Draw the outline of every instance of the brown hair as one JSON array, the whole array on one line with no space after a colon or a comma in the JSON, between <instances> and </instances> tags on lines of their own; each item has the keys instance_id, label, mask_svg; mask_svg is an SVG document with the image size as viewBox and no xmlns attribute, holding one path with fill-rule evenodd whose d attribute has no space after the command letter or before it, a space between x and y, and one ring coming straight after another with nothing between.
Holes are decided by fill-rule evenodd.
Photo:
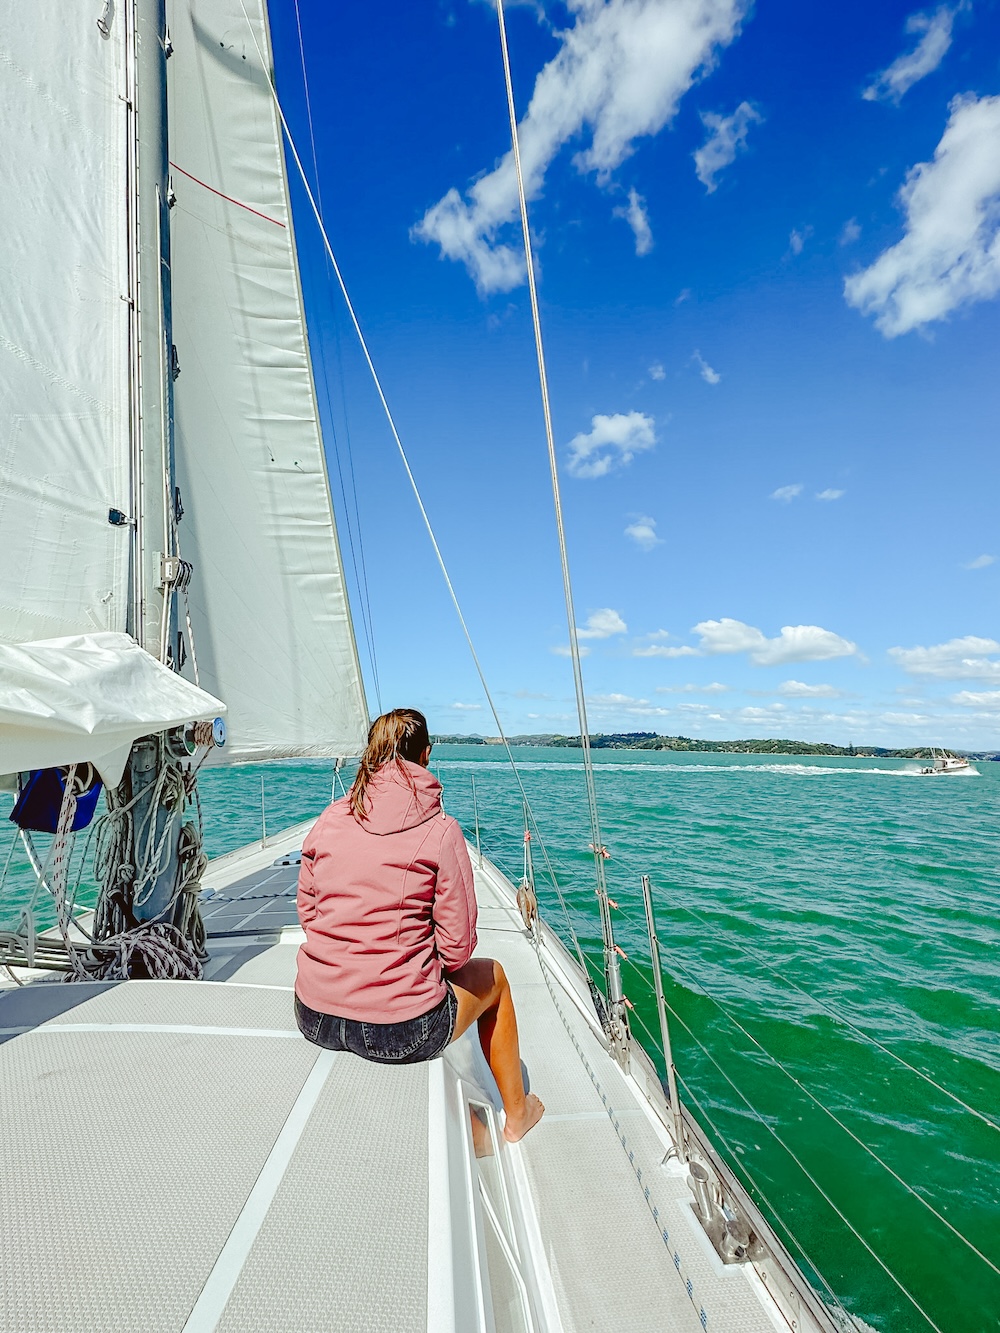
<instances>
[{"instance_id":1,"label":"brown hair","mask_svg":"<svg viewBox=\"0 0 1000 1333\"><path fill-rule=\"evenodd\" d=\"M351 808L355 818L361 821L366 820L365 795L368 784L374 775L386 764L394 760L401 769L403 759L418 764L421 756L431 745L425 716L415 709L400 708L381 715L371 725L365 750L360 760L358 772L349 794Z\"/></svg>"}]
</instances>

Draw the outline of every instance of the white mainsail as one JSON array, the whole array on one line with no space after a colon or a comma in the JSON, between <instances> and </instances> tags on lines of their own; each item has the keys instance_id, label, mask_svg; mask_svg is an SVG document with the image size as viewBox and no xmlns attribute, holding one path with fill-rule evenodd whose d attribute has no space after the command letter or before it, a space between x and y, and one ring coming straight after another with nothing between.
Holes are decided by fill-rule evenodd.
<instances>
[{"instance_id":1,"label":"white mainsail","mask_svg":"<svg viewBox=\"0 0 1000 1333\"><path fill-rule=\"evenodd\" d=\"M97 631L124 631L128 618L130 550L132 543L129 454L129 290L126 199L125 25L120 18L99 30L100 4L45 4L7 13L0 34L0 123L4 128L4 176L0 199L0 419L0 642L15 643ZM108 522L111 509L119 511L122 523Z\"/></svg>"},{"instance_id":2,"label":"white mainsail","mask_svg":"<svg viewBox=\"0 0 1000 1333\"><path fill-rule=\"evenodd\" d=\"M0 591L0 775L91 760L111 783L118 782L131 744L138 736L224 711L218 700L173 675L124 631L140 634L136 585L144 562L139 483L139 264L136 197L135 40L131 12L96 3L39 6L8 17L0 32L0 123L5 127L3 188L0 192ZM153 370L144 422L152 446L162 440L162 397ZM162 462L149 462L151 490L163 496ZM160 310L154 289L145 294L155 327ZM154 340L152 367L160 361Z\"/></svg>"},{"instance_id":3,"label":"white mainsail","mask_svg":"<svg viewBox=\"0 0 1000 1333\"><path fill-rule=\"evenodd\" d=\"M167 9L174 52L168 66L170 158L177 201L171 216L172 321L181 372L174 389L176 472L186 513L178 531L181 554L194 565L190 597L199 682L229 705L227 759L355 755L363 747L368 717L332 511L299 283L280 125L258 48L271 59L265 0L175 0Z\"/></svg>"}]
</instances>

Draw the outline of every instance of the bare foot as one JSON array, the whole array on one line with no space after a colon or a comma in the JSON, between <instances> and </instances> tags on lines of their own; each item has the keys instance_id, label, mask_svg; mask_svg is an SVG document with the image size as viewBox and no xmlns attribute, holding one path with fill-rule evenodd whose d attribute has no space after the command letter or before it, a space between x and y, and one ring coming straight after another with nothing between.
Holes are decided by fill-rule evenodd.
<instances>
[{"instance_id":1,"label":"bare foot","mask_svg":"<svg viewBox=\"0 0 1000 1333\"><path fill-rule=\"evenodd\" d=\"M542 1118L545 1108L540 1099L534 1093L528 1093L525 1099L524 1109L520 1116L516 1117L507 1115L503 1132L505 1139L509 1142L516 1142L523 1138Z\"/></svg>"}]
</instances>

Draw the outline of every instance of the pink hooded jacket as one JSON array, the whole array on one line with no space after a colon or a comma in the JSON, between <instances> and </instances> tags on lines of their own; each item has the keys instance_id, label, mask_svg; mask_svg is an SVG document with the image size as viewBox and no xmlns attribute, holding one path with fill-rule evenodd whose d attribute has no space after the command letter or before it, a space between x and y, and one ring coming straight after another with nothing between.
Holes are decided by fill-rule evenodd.
<instances>
[{"instance_id":1,"label":"pink hooded jacket","mask_svg":"<svg viewBox=\"0 0 1000 1333\"><path fill-rule=\"evenodd\" d=\"M381 767L370 781L364 798L368 817L363 823L356 820L346 797L328 806L305 839L298 885L297 910L307 939L298 951L296 991L302 1003L319 1012L371 1023L401 1022L425 1014L445 998L444 974L468 963L475 948L477 911L472 869L465 841L457 822L441 810L441 784L427 769L404 760Z\"/></svg>"}]
</instances>

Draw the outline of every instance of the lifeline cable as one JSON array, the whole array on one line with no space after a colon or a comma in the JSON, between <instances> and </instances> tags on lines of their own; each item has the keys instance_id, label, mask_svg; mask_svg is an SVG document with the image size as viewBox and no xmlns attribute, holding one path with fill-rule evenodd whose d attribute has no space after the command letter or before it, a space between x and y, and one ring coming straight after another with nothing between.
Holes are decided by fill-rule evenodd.
<instances>
[{"instance_id":1,"label":"lifeline cable","mask_svg":"<svg viewBox=\"0 0 1000 1333\"><path fill-rule=\"evenodd\" d=\"M694 1041L759 1123L780 1145L829 1206L875 1260L901 1292L919 1312L936 1333L944 1333L849 1219L834 1202L797 1155L737 1086L705 1045L670 1004L665 1000L666 1007ZM686 1091L690 1091L687 1082L679 1075Z\"/></svg>"},{"instance_id":2,"label":"lifeline cable","mask_svg":"<svg viewBox=\"0 0 1000 1333\"><path fill-rule=\"evenodd\" d=\"M856 1035L859 1039L877 1049L996 1132L1000 1132L1000 1124L907 1060L829 1004L768 963L766 959L748 945L738 943L689 905L676 899L676 907L695 920L715 937L797 992ZM646 931L646 924L616 903L615 908L640 931ZM616 858L638 874L642 873L634 860L625 854Z\"/></svg>"},{"instance_id":3,"label":"lifeline cable","mask_svg":"<svg viewBox=\"0 0 1000 1333\"><path fill-rule=\"evenodd\" d=\"M901 1176L855 1133L783 1064L765 1047L759 1041L701 981L693 976L686 967L675 959L675 964L686 980L698 993L704 994L747 1039L782 1073L792 1082L851 1138L870 1157L902 1186L904 1190L920 1203L959 1240L974 1254L995 1272L1000 1273L1000 1268L967 1237L952 1224L948 1219ZM669 1009L704 1053L708 1057L741 1099L761 1122L765 1123L748 1099L725 1073L706 1047L697 1037L689 1026L668 1003ZM927 1078L928 1082L948 1095L965 1108L994 1128L997 1127L984 1116L932 1080ZM621 956L648 990L648 983L638 966L622 952ZM813 1179L780 1137L767 1127L781 1145L811 1180ZM638 1014L634 1016L653 1042L654 1046L662 1055L662 1049ZM883 1047L875 1039L871 1039L873 1043L888 1054L893 1055L891 1051ZM917 1074L921 1073L900 1058L900 1063ZM638 926L640 923L626 911L624 915ZM919 1305L914 1301L915 1306L924 1316L929 1318ZM858 1238L862 1239L852 1226L846 1223ZM808 999L816 999L807 992L803 991ZM822 1190L819 1192L835 1207ZM690 913L702 920L695 912ZM861 1036L868 1035L858 1030ZM879 1258L872 1250L873 1257ZM844 1214L839 1214L845 1222ZM682 1079L687 1090L687 1083ZM848 1021L847 1026L853 1027Z\"/></svg>"},{"instance_id":4,"label":"lifeline cable","mask_svg":"<svg viewBox=\"0 0 1000 1333\"><path fill-rule=\"evenodd\" d=\"M675 963L690 985L705 995L746 1038L783 1074L878 1164L891 1176L914 1198L991 1269L1000 1276L1000 1268L971 1241L852 1130L755 1037L729 1010L723 1003L719 1000L681 964L675 958ZM635 965L626 960L637 971Z\"/></svg>"}]
</instances>

